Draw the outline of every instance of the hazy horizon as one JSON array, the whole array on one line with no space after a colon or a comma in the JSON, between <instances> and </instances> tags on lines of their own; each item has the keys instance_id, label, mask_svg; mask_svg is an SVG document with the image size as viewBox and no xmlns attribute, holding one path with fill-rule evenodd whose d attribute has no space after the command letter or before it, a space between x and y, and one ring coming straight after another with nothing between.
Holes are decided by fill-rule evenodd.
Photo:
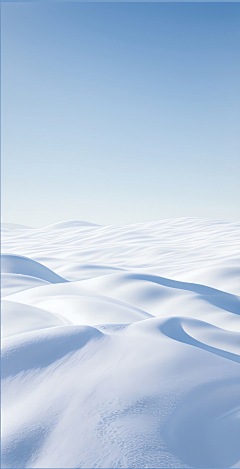
<instances>
[{"instance_id":1,"label":"hazy horizon","mask_svg":"<svg viewBox=\"0 0 240 469\"><path fill-rule=\"evenodd\" d=\"M2 222L40 227L66 220L81 220L103 225L136 223L172 218L191 217L231 221L239 221L239 150L240 94L239 90L240 68L240 3L20 3L2 3Z\"/></svg>"}]
</instances>

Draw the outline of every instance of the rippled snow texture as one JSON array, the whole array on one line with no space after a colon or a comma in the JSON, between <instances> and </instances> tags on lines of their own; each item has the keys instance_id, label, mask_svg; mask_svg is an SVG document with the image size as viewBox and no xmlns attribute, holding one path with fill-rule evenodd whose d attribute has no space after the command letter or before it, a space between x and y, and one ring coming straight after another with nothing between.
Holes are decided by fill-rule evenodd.
<instances>
[{"instance_id":1,"label":"rippled snow texture","mask_svg":"<svg viewBox=\"0 0 240 469\"><path fill-rule=\"evenodd\" d=\"M2 229L2 402L3 410L2 433L2 468L117 468L148 468L184 467L215 468L240 467L240 224L196 219L167 220L123 226L99 226L82 222L63 222L40 229L9 225Z\"/></svg>"}]
</instances>

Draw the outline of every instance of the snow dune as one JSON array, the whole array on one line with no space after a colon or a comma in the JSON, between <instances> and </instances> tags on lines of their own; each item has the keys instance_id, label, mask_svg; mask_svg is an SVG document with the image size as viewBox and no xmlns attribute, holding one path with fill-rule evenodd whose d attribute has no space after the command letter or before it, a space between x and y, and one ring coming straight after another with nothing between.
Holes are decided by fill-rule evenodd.
<instances>
[{"instance_id":1,"label":"snow dune","mask_svg":"<svg viewBox=\"0 0 240 469\"><path fill-rule=\"evenodd\" d=\"M52 283L57 283L66 282L66 280L62 278L46 267L40 263L26 257L8 254L2 254L1 259L1 271L4 273L17 274L30 276L39 279Z\"/></svg>"},{"instance_id":2,"label":"snow dune","mask_svg":"<svg viewBox=\"0 0 240 469\"><path fill-rule=\"evenodd\" d=\"M213 468L240 467L240 224L197 219L167 220L123 226L100 226L83 222L65 222L39 229L20 226L2 229L2 398L3 412L2 467L11 468L136 467L190 467Z\"/></svg>"}]
</instances>

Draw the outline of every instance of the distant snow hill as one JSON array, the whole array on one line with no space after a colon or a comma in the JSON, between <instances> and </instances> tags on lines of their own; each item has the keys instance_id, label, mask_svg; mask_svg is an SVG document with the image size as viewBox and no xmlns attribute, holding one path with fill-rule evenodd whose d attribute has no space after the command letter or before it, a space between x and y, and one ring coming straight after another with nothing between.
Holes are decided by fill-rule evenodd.
<instances>
[{"instance_id":1,"label":"distant snow hill","mask_svg":"<svg viewBox=\"0 0 240 469\"><path fill-rule=\"evenodd\" d=\"M24 225L23 225L11 223L1 223L1 227L8 230L13 230L26 229L30 229L32 228Z\"/></svg>"},{"instance_id":2,"label":"distant snow hill","mask_svg":"<svg viewBox=\"0 0 240 469\"><path fill-rule=\"evenodd\" d=\"M44 228L49 230L56 229L72 229L84 227L96 227L101 226L93 223L82 221L63 221L65 222L61 222L50 225Z\"/></svg>"},{"instance_id":3,"label":"distant snow hill","mask_svg":"<svg viewBox=\"0 0 240 469\"><path fill-rule=\"evenodd\" d=\"M37 229L2 229L2 389L1 402L3 411L2 434L2 468L146 468L240 468L240 224L191 218L180 218L119 226L100 226L89 223L68 221Z\"/></svg>"},{"instance_id":4,"label":"distant snow hill","mask_svg":"<svg viewBox=\"0 0 240 469\"><path fill-rule=\"evenodd\" d=\"M51 229L59 229L76 228L86 226L101 226L96 224L88 222L82 221L64 221L66 222L61 222L50 225L46 228ZM1 223L1 227L8 230L30 229L34 229L33 227L31 227L23 225L11 223ZM36 228L35 229L39 229L40 228Z\"/></svg>"}]
</instances>

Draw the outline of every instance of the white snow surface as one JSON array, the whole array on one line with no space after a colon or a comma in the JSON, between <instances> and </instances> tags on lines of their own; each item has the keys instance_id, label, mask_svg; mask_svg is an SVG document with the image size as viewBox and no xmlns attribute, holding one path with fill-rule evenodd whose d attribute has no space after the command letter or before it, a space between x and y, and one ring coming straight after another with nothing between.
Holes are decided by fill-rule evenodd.
<instances>
[{"instance_id":1,"label":"white snow surface","mask_svg":"<svg viewBox=\"0 0 240 469\"><path fill-rule=\"evenodd\" d=\"M120 226L99 226L82 222L65 222L39 229L25 227L2 230L2 466L6 468L195 468L240 468L240 223L185 218Z\"/></svg>"}]
</instances>

